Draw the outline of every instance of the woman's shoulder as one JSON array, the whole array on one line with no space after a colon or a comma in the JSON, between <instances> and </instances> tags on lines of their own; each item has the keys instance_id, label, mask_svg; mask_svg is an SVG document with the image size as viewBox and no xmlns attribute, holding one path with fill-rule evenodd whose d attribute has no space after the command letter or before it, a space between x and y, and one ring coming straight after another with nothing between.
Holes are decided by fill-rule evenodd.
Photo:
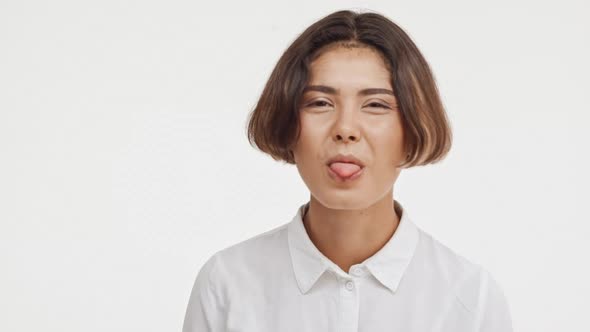
<instances>
[{"instance_id":1,"label":"woman's shoulder","mask_svg":"<svg viewBox=\"0 0 590 332\"><path fill-rule=\"evenodd\" d=\"M288 223L285 223L262 232L249 236L219 250L216 254L225 261L242 261L257 257L266 254L267 257L270 251L271 252L281 248L286 244L286 232Z\"/></svg>"},{"instance_id":2,"label":"woman's shoulder","mask_svg":"<svg viewBox=\"0 0 590 332\"><path fill-rule=\"evenodd\" d=\"M430 267L438 269L449 276L449 278L456 280L460 275L471 274L479 272L482 267L479 263L466 257L466 256L454 249L446 243L437 238L430 233L419 227L418 227L420 238L417 250L422 259L428 260Z\"/></svg>"},{"instance_id":3,"label":"woman's shoulder","mask_svg":"<svg viewBox=\"0 0 590 332\"><path fill-rule=\"evenodd\" d=\"M426 267L435 275L446 281L446 285L451 291L455 293L457 300L469 311L475 314L481 306L485 299L490 294L494 296L503 296L503 290L495 278L488 269L478 262L468 258L431 234L420 228L420 243L417 254L425 261L421 265Z\"/></svg>"},{"instance_id":4,"label":"woman's shoulder","mask_svg":"<svg viewBox=\"0 0 590 332\"><path fill-rule=\"evenodd\" d=\"M211 280L223 281L229 278L235 281L240 274L244 276L257 272L263 273L265 267L268 267L271 262L276 267L278 262L284 260L287 247L286 234L287 224L281 224L281 225L251 236L230 245L217 250L206 259L202 269L207 270L210 275Z\"/></svg>"}]
</instances>

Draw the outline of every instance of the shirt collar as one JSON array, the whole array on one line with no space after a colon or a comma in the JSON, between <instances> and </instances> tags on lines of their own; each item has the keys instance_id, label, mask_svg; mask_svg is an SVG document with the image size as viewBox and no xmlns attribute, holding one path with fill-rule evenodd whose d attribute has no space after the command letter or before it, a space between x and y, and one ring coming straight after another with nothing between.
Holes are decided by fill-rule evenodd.
<instances>
[{"instance_id":1,"label":"shirt collar","mask_svg":"<svg viewBox=\"0 0 590 332\"><path fill-rule=\"evenodd\" d=\"M360 264L365 266L381 283L393 292L395 292L412 258L419 239L419 231L408 213L396 199L393 206L402 213L397 229L389 240L380 250ZM340 276L349 279L350 275L320 252L310 239L304 226L302 217L309 205L309 201L300 206L288 226L288 244L295 276L299 287L302 293L307 293L323 273L328 269Z\"/></svg>"}]
</instances>

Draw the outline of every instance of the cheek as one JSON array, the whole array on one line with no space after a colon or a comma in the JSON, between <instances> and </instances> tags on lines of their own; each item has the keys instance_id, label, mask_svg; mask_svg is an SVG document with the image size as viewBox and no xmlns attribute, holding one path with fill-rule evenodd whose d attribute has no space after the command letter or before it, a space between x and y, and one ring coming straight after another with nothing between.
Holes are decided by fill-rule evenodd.
<instances>
[{"instance_id":1,"label":"cheek","mask_svg":"<svg viewBox=\"0 0 590 332\"><path fill-rule=\"evenodd\" d=\"M306 117L302 116L300 123L300 135L299 140L302 146L304 146L307 148L317 148L324 134L324 129L321 124Z\"/></svg>"},{"instance_id":2,"label":"cheek","mask_svg":"<svg viewBox=\"0 0 590 332\"><path fill-rule=\"evenodd\" d=\"M297 143L297 148L300 153L307 153L307 150L308 152L311 145L312 147L313 137L312 132L305 126L301 126L299 137Z\"/></svg>"},{"instance_id":3,"label":"cheek","mask_svg":"<svg viewBox=\"0 0 590 332\"><path fill-rule=\"evenodd\" d=\"M398 164L401 159L405 157L403 152L404 148L403 143L403 133L400 126L390 126L389 127L378 132L372 139L375 145L375 157L378 163L386 167L390 164L392 168L394 164Z\"/></svg>"},{"instance_id":4,"label":"cheek","mask_svg":"<svg viewBox=\"0 0 590 332\"><path fill-rule=\"evenodd\" d=\"M319 154L318 150L320 146L321 134L317 127L316 129L303 119L301 121L300 133L294 151L297 155L296 159L300 161L302 165L303 164L313 163L315 158ZM310 167L308 165L304 167Z\"/></svg>"}]
</instances>

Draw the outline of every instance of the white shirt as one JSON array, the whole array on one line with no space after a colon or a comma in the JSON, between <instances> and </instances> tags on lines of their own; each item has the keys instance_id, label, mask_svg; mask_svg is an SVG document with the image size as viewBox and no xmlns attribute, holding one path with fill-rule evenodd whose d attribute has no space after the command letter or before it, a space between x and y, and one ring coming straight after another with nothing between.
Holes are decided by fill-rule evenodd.
<instances>
[{"instance_id":1,"label":"white shirt","mask_svg":"<svg viewBox=\"0 0 590 332\"><path fill-rule=\"evenodd\" d=\"M182 332L299 332L314 331L323 332L438 331L461 332L467 331L512 332L511 314L502 289L488 271L454 252L417 226L398 201L393 200L402 213L398 227L391 238L377 253L360 263L353 265L347 273L321 253L308 237L302 218L310 202L301 205L290 222L216 252L203 265L198 273L189 299Z\"/></svg>"}]
</instances>

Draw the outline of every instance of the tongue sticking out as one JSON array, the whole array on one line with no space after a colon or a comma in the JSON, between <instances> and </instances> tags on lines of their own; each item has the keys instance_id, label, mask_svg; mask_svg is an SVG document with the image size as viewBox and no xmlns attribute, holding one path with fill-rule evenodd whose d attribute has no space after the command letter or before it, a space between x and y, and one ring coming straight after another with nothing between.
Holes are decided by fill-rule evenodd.
<instances>
[{"instance_id":1,"label":"tongue sticking out","mask_svg":"<svg viewBox=\"0 0 590 332\"><path fill-rule=\"evenodd\" d=\"M328 166L336 173L341 177L345 178L350 176L360 170L360 166L357 165L352 163L336 162L333 163Z\"/></svg>"}]
</instances>

